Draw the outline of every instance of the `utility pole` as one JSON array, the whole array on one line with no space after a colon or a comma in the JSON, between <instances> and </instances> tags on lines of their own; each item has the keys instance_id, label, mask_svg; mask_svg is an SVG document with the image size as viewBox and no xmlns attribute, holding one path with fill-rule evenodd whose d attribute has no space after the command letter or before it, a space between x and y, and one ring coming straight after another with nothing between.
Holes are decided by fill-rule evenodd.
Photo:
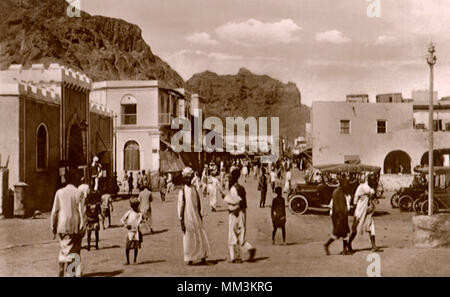
<instances>
[{"instance_id":1,"label":"utility pole","mask_svg":"<svg viewBox=\"0 0 450 297\"><path fill-rule=\"evenodd\" d=\"M428 214L430 217L433 213L433 205L434 201L433 197L434 191L434 173L433 167L434 163L433 156L434 158L433 151L433 128L434 130L433 113L434 113L433 108L434 103L433 100L433 85L434 81L433 72L433 68L435 64L437 59L435 53L435 47L433 43L430 43L428 50L429 54L427 58L427 62L430 67L430 76L429 99L429 131L428 140L429 144L428 161L429 172L428 189Z\"/></svg>"}]
</instances>

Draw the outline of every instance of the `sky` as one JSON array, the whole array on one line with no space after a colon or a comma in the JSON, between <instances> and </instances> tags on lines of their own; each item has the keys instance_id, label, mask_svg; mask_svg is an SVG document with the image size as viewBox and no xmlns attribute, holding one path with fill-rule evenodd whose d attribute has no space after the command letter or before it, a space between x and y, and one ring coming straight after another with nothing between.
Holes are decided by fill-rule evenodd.
<instances>
[{"instance_id":1,"label":"sky","mask_svg":"<svg viewBox=\"0 0 450 297\"><path fill-rule=\"evenodd\" d=\"M302 103L309 105L314 101L344 101L347 94L366 93L374 103L376 94L401 92L404 98L411 98L411 91L429 89L429 67L426 61L428 45L431 41L436 44L435 87L440 96L450 96L450 24L447 20L450 13L450 1L444 0L222 0L80 0L81 9L93 15L101 15L123 19L140 27L144 38L154 53L166 61L187 81L193 74L208 70L221 74L236 74L242 66L257 74L266 74L283 82L295 82L302 95Z\"/></svg>"}]
</instances>

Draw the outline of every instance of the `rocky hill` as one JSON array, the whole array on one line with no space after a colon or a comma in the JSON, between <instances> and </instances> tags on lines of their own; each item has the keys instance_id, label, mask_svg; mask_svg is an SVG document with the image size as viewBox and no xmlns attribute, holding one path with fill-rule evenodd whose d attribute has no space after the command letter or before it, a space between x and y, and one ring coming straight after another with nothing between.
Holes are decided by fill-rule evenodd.
<instances>
[{"instance_id":1,"label":"rocky hill","mask_svg":"<svg viewBox=\"0 0 450 297\"><path fill-rule=\"evenodd\" d=\"M280 117L280 136L287 137L288 141L291 145L296 137L305 135L305 124L309 122L310 114L310 108L301 104L301 94L296 85L290 82L285 84L266 75L257 75L242 67L236 75L221 75L208 71L194 75L186 82L189 89L199 94L206 101L207 115L220 117L224 121L226 116L241 116L245 118L250 116L259 117Z\"/></svg>"},{"instance_id":2,"label":"rocky hill","mask_svg":"<svg viewBox=\"0 0 450 297\"><path fill-rule=\"evenodd\" d=\"M63 0L0 0L0 69L4 69L13 63L28 65L35 63L42 63L46 64L58 62L84 72L90 76L94 81L136 79L136 80L155 79L164 81L168 87L184 87L184 82L180 75L165 62L155 55L143 39L139 27L122 20L100 16L92 16L82 11L80 17L67 17L67 2Z\"/></svg>"}]
</instances>

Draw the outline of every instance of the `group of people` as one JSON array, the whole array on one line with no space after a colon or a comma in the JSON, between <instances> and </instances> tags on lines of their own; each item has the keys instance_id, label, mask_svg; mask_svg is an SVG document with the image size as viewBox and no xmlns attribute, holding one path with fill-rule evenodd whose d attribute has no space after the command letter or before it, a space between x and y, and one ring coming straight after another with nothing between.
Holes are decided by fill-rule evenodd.
<instances>
[{"instance_id":1,"label":"group of people","mask_svg":"<svg viewBox=\"0 0 450 297\"><path fill-rule=\"evenodd\" d=\"M86 183L84 178L80 178L80 174L75 168L67 172L65 176L66 180L66 184L56 192L51 213L51 228L55 238L58 236L60 241L59 268L59 276L64 276L67 268L73 262L80 259L80 253L82 240L86 233L88 244L87 249L90 250L92 232L95 236L95 247L99 250L99 237L100 223L105 230L105 221L108 220L108 227L111 227L111 213L113 210L112 198L105 185L102 190L94 190L99 187L95 182L93 187ZM77 270L74 274L80 274L82 270Z\"/></svg>"},{"instance_id":2,"label":"group of people","mask_svg":"<svg viewBox=\"0 0 450 297\"><path fill-rule=\"evenodd\" d=\"M377 180L374 174L369 174L365 177L365 181L358 186L353 197L350 185L350 180L342 175L339 181L339 186L333 192L330 204L330 213L333 227L332 236L324 245L325 252L329 256L329 246L337 239L343 239L343 249L341 254L345 255L349 255L353 253L352 242L357 235L361 235L366 232L369 233L372 249L372 251L376 252L381 250L376 246L375 235L375 223L373 217L375 211L376 197L375 192ZM350 230L348 219L354 205L354 219Z\"/></svg>"},{"instance_id":3,"label":"group of people","mask_svg":"<svg viewBox=\"0 0 450 297\"><path fill-rule=\"evenodd\" d=\"M211 248L203 223L204 209L201 198L207 195L212 212L216 212L219 200L224 202L228 212L228 236L227 241L231 263L242 263L242 251L248 251L248 261L253 261L257 250L247 241L247 194L245 189L239 182L240 177L245 184L249 175L253 174L258 181L258 189L261 193L259 207L264 208L269 183L274 194L270 213L273 226L272 241L274 245L277 230L281 229L284 244L286 244L286 213L283 192L290 194L291 184L291 173L293 162L288 158L269 165L248 160L242 159L229 162L210 163L204 167L201 174L187 166L181 173L181 187L178 193L177 206L177 215L183 235L183 244L184 260L189 265L198 264L207 264L206 258L211 254ZM88 251L91 245L91 233L95 234L95 248L99 248L99 231L101 225L105 230L105 220L111 227L111 214L113 207L111 194L105 189L96 190L86 183L70 170L66 175L67 184L56 192L51 215L52 232L59 237L61 249L59 256L59 275L63 276L69 264L75 260L73 255L80 256L81 242L87 232ZM353 198L348 178L341 177L339 185L332 195L330 210L333 227L333 236L324 244L325 252L329 255L329 246L337 239L343 239L343 254L352 254L352 242L358 233L369 232L373 251L379 250L375 243L375 224L372 216L375 210L374 197L376 185L376 177L368 175L365 182L359 185ZM138 251L143 241L143 230L148 229L152 234L152 201L151 182L143 171L138 183L140 190L139 196L129 198L130 208L119 221L126 229L126 242L125 246L126 264L130 264L130 251L134 250L134 262L137 261ZM169 187L174 188L172 178L160 177L161 198L164 202ZM356 205L351 229L348 221L352 205ZM282 182L284 178L284 191Z\"/></svg>"},{"instance_id":4,"label":"group of people","mask_svg":"<svg viewBox=\"0 0 450 297\"><path fill-rule=\"evenodd\" d=\"M206 232L203 226L203 213L198 181L193 169L187 166L182 172L182 186L179 192L178 199L178 217L183 235L183 242L184 260L189 265L193 265L196 261L200 264L207 264L206 259L210 254L210 246ZM228 188L219 190L224 202L226 203L229 214L228 219L228 242L230 257L230 263L242 263L241 250L246 250L249 255L248 261L253 261L257 250L246 240L246 213L247 207L246 192L243 186L238 181L241 175L241 171L237 168L233 168L229 175Z\"/></svg>"},{"instance_id":5,"label":"group of people","mask_svg":"<svg viewBox=\"0 0 450 297\"><path fill-rule=\"evenodd\" d=\"M140 191L143 187L147 187L151 188L152 183L151 178L150 171L141 170L136 173L136 188L134 182L135 180L133 172L129 172L125 171L123 180L120 184L122 185L122 191L131 195L132 195L135 188ZM166 195L173 191L175 186L172 173L163 174L161 172L159 175L159 186L160 190L161 198L164 201Z\"/></svg>"}]
</instances>

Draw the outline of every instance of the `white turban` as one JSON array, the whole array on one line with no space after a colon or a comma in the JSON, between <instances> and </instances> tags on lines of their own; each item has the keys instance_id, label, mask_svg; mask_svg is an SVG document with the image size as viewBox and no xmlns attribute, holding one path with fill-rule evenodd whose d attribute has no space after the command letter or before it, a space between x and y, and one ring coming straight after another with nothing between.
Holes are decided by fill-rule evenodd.
<instances>
[{"instance_id":1,"label":"white turban","mask_svg":"<svg viewBox=\"0 0 450 297\"><path fill-rule=\"evenodd\" d=\"M182 172L182 176L185 177L192 177L194 172L192 168L188 167L185 167Z\"/></svg>"}]
</instances>

